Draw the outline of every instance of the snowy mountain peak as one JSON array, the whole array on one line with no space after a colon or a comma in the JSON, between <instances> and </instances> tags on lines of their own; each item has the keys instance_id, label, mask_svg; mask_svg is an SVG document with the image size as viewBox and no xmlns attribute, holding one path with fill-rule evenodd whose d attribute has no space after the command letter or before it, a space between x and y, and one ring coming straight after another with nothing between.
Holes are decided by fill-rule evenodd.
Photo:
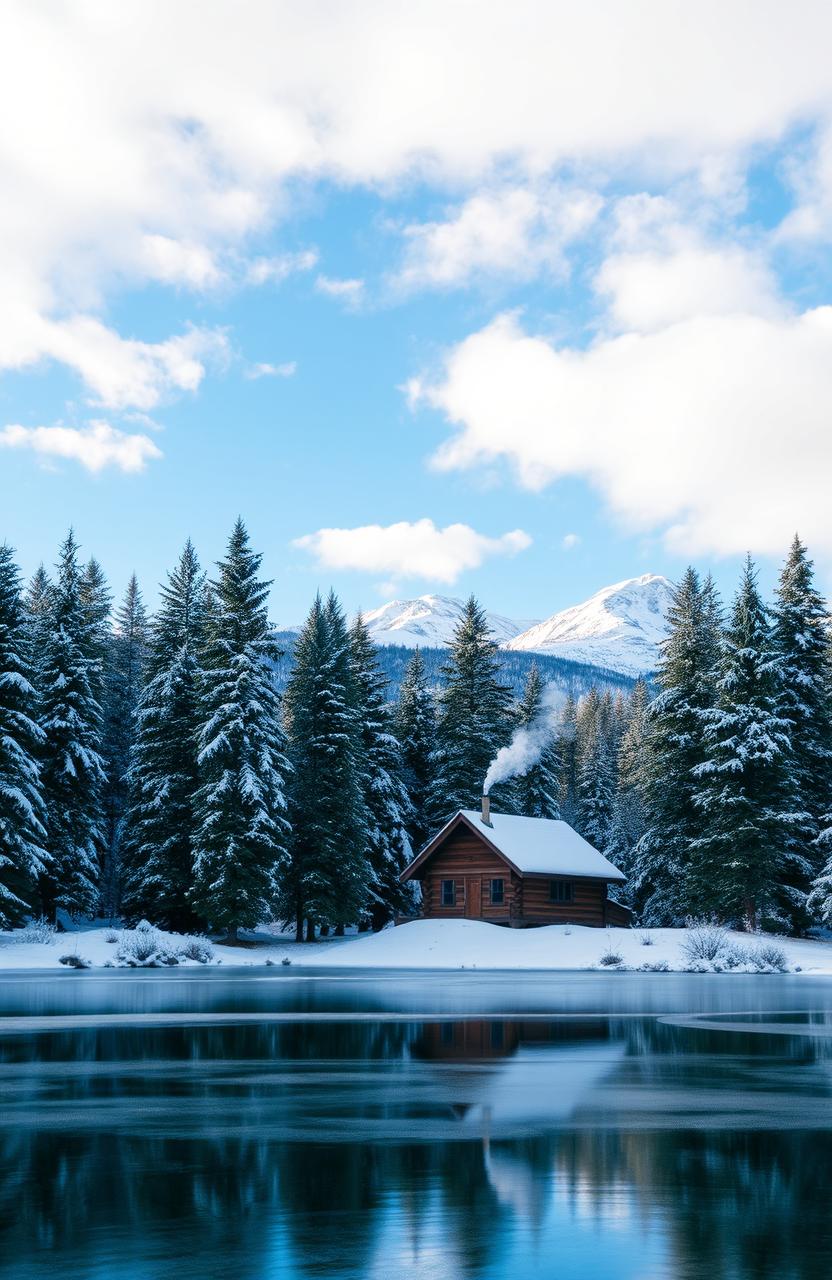
<instances>
[{"instance_id":1,"label":"snowy mountain peak","mask_svg":"<svg viewBox=\"0 0 832 1280\"><path fill-rule=\"evenodd\" d=\"M457 598L431 594L427 594L412 600L395 600L365 614L363 619L375 644L426 648L447 647L452 641L455 629L464 612L465 602ZM531 625L525 621L516 621L490 612L487 616L495 642L503 646Z\"/></svg>"},{"instance_id":2,"label":"snowy mountain peak","mask_svg":"<svg viewBox=\"0 0 832 1280\"><path fill-rule=\"evenodd\" d=\"M658 661L660 643L666 634L665 620L672 596L672 584L661 575L645 574L601 589L586 601L561 611L510 640L506 645L508 649L545 653L581 662L589 662L629 675L637 675L654 670Z\"/></svg>"}]
</instances>

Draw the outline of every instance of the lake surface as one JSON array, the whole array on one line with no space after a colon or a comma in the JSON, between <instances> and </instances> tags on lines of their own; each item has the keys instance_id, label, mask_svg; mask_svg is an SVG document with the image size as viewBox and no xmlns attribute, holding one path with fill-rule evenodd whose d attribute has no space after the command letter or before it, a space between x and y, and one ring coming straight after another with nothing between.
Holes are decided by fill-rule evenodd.
<instances>
[{"instance_id":1,"label":"lake surface","mask_svg":"<svg viewBox=\"0 0 832 1280\"><path fill-rule=\"evenodd\" d=\"M193 1280L316 1277L522 1280L526 1277L662 1280L829 1279L832 1255L832 980L798 976L423 973L327 974L320 970L207 970L7 975L0 978L0 1275L18 1280Z\"/></svg>"}]
</instances>

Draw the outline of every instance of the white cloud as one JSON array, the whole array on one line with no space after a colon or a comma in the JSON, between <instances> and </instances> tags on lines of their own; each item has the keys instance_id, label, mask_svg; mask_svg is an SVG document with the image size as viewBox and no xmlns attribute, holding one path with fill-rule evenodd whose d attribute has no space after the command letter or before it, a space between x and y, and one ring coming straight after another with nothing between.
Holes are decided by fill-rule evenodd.
<instances>
[{"instance_id":1,"label":"white cloud","mask_svg":"<svg viewBox=\"0 0 832 1280\"><path fill-rule=\"evenodd\" d=\"M211 252L203 246L174 239L168 236L155 234L143 236L143 244L147 274L151 278L166 284L183 284L202 291L218 284L223 280L223 274L217 265Z\"/></svg>"},{"instance_id":2,"label":"white cloud","mask_svg":"<svg viewBox=\"0 0 832 1280\"><path fill-rule=\"evenodd\" d=\"M832 433L829 429L829 407L832 402L832 307L822 307L797 315L697 315L653 332L599 338L586 349L563 346L524 332L515 316L502 316L449 351L443 373L435 382L414 382L411 395L443 412L455 430L434 460L441 469L508 466L525 489L540 490L562 476L585 477L629 529L662 530L669 546L687 553L782 552L796 529L823 553L832 554L832 528L827 517L832 476Z\"/></svg>"},{"instance_id":3,"label":"white cloud","mask_svg":"<svg viewBox=\"0 0 832 1280\"><path fill-rule=\"evenodd\" d=\"M43 459L73 459L94 473L110 466L127 473L143 472L148 461L162 457L161 451L147 435L124 433L101 421L94 421L82 429L62 426L44 426L28 427L17 424L8 425L0 431L0 448L31 450Z\"/></svg>"},{"instance_id":4,"label":"white cloud","mask_svg":"<svg viewBox=\"0 0 832 1280\"><path fill-rule=\"evenodd\" d=\"M564 535L561 542L562 549L566 551L574 549L581 543L581 539L579 535L573 532L571 532Z\"/></svg>"},{"instance_id":5,"label":"white cloud","mask_svg":"<svg viewBox=\"0 0 832 1280\"><path fill-rule=\"evenodd\" d=\"M603 201L596 194L579 190L563 190L551 184L518 186L473 195L445 221L413 224L403 229L407 244L404 263L396 278L403 287L452 287L466 284L483 273L529 279L544 270L558 274L565 270L564 248L587 231L599 212Z\"/></svg>"},{"instance_id":6,"label":"white cloud","mask_svg":"<svg viewBox=\"0 0 832 1280\"><path fill-rule=\"evenodd\" d=\"M608 319L618 331L651 332L697 315L728 315L738 313L765 316L781 315L785 309L771 272L761 255L736 245L716 246L694 242L669 252L615 253L603 263L595 279L595 291L608 302Z\"/></svg>"},{"instance_id":7,"label":"white cloud","mask_svg":"<svg viewBox=\"0 0 832 1280\"><path fill-rule=\"evenodd\" d=\"M103 0L67 0L59 8L8 0L0 14L0 113L14 124L0 140L0 279L0 366L15 367L23 315L31 330L69 314L98 319L118 281L156 280L201 289L210 287L256 233L284 213L293 188L323 180L384 190L417 174L466 190L506 171L533 185L558 168L609 174L638 168L656 175L696 173L704 185L723 193L754 147L779 140L794 126L818 130L817 158L803 169L799 194L803 228L822 222L831 208L826 158L832 107L828 54L832 38L832 8L821 0L802 4L799 17L777 0L749 6L702 0L679 21L677 7L664 3L581 5L523 0L481 6L430 0L408 8L378 0L349 0L326 8L327 40L321 40L321 6L258 0L183 1L166 8L161 40L158 5L122 0L117 19ZM413 233L414 269L453 278L467 262L510 258L511 230L488 228L465 205L458 219ZM33 358L63 359L60 351L35 341ZM268 279L285 268L254 266Z\"/></svg>"},{"instance_id":8,"label":"white cloud","mask_svg":"<svg viewBox=\"0 0 832 1280\"><path fill-rule=\"evenodd\" d=\"M336 570L354 570L391 575L395 579L418 578L452 585L464 571L479 567L487 558L497 555L513 555L531 546L531 539L523 530L515 530L495 538L486 536L463 524L453 524L439 529L430 518L413 522L400 522L389 526L371 525L351 529L325 528L295 540L292 545L311 553L321 567Z\"/></svg>"},{"instance_id":9,"label":"white cloud","mask_svg":"<svg viewBox=\"0 0 832 1280\"><path fill-rule=\"evenodd\" d=\"M256 363L246 366L243 371L244 377L249 380L255 380L265 377L289 378L295 374L297 369L297 362L291 361L278 364L264 362Z\"/></svg>"},{"instance_id":10,"label":"white cloud","mask_svg":"<svg viewBox=\"0 0 832 1280\"><path fill-rule=\"evenodd\" d=\"M349 306L356 306L361 301L364 291L364 280L357 278L335 278L320 274L315 280L315 288L319 292L342 301Z\"/></svg>"},{"instance_id":11,"label":"white cloud","mask_svg":"<svg viewBox=\"0 0 832 1280\"><path fill-rule=\"evenodd\" d=\"M261 285L267 283L281 283L291 275L310 271L318 265L319 253L315 248L269 257L259 257L249 263L246 274L247 282L254 285Z\"/></svg>"},{"instance_id":12,"label":"white cloud","mask_svg":"<svg viewBox=\"0 0 832 1280\"><path fill-rule=\"evenodd\" d=\"M147 410L155 407L172 391L195 391L201 383L209 360L227 358L227 344L224 335L215 331L194 328L158 343L148 343L122 337L93 317L80 315L61 322L47 321L37 327L41 342L34 344L21 364L28 363L37 356L50 356L73 368L82 378L90 390L95 403L116 410L132 408Z\"/></svg>"}]
</instances>

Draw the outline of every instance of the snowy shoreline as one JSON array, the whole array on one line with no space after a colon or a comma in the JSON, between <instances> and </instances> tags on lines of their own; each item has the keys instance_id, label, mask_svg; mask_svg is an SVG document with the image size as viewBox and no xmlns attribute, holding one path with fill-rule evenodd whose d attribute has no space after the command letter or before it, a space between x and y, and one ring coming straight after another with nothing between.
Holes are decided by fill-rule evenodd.
<instances>
[{"instance_id":1,"label":"snowy shoreline","mask_svg":"<svg viewBox=\"0 0 832 1280\"><path fill-rule=\"evenodd\" d=\"M772 972L770 967L759 968L760 950L771 946L782 952L786 967L782 972L832 976L832 941L726 933L725 943L732 962L696 963L684 953L691 931L684 929L596 929L583 926L556 925L516 931L473 920L422 920L372 934L297 944L290 936L262 931L249 935L240 947L214 942L212 959L204 966L195 960L180 957L177 967L244 968L288 964L305 969L407 969L505 971L698 972ZM83 968L117 972L118 929L90 928L59 934L47 942L24 941L21 930L0 934L0 974L26 970L67 971L59 957L74 953L88 963ZM171 945L180 941L177 935L160 934ZM749 957L746 963L735 963L739 952Z\"/></svg>"}]
</instances>

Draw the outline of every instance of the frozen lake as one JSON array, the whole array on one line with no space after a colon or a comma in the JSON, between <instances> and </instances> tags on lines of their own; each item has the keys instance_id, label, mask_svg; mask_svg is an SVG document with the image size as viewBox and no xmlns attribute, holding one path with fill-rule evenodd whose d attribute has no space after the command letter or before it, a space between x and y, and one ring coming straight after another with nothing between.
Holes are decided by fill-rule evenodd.
<instances>
[{"instance_id":1,"label":"frozen lake","mask_svg":"<svg viewBox=\"0 0 832 1280\"><path fill-rule=\"evenodd\" d=\"M832 1241L832 983L829 978L668 974L336 972L252 968L67 974L13 973L0 979L0 1275L22 1280L111 1280L324 1277L511 1278L546 1276L638 1280L750 1280L828 1277Z\"/></svg>"}]
</instances>

